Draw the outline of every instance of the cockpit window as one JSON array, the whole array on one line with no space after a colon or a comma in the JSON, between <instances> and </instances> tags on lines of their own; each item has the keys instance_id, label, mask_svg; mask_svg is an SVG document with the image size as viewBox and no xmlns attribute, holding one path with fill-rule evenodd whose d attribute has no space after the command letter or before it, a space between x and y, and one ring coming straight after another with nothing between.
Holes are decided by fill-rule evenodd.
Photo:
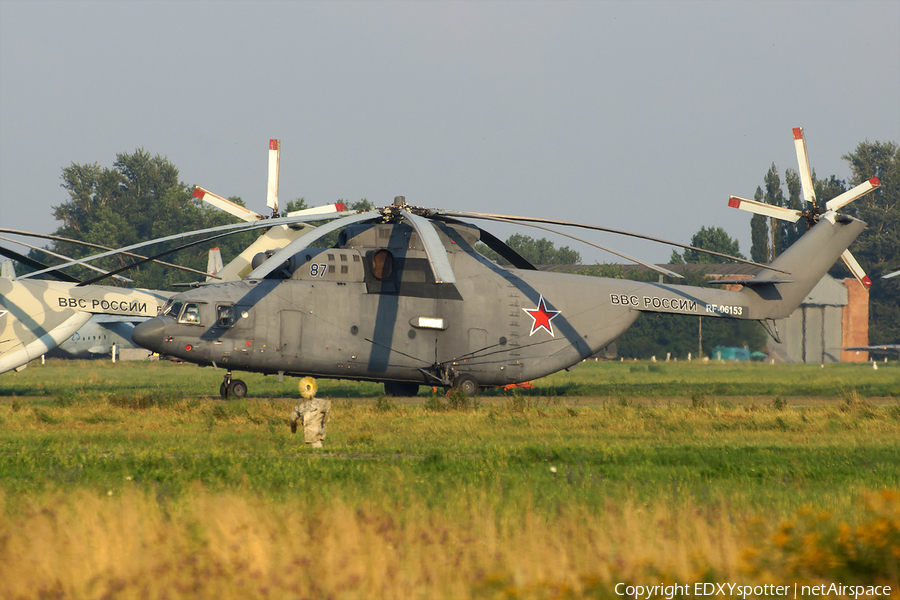
<instances>
[{"instance_id":1,"label":"cockpit window","mask_svg":"<svg viewBox=\"0 0 900 600\"><path fill-rule=\"evenodd\" d=\"M178 321L180 323L197 325L201 325L200 312L200 306L196 303L190 303L186 304Z\"/></svg>"},{"instance_id":2,"label":"cockpit window","mask_svg":"<svg viewBox=\"0 0 900 600\"><path fill-rule=\"evenodd\" d=\"M235 311L233 305L217 305L217 319L216 323L218 327L229 328L234 324L235 318Z\"/></svg>"},{"instance_id":3,"label":"cockpit window","mask_svg":"<svg viewBox=\"0 0 900 600\"><path fill-rule=\"evenodd\" d=\"M183 302L173 300L169 299L161 312L161 315L168 315L173 317L177 319L183 307Z\"/></svg>"}]
</instances>

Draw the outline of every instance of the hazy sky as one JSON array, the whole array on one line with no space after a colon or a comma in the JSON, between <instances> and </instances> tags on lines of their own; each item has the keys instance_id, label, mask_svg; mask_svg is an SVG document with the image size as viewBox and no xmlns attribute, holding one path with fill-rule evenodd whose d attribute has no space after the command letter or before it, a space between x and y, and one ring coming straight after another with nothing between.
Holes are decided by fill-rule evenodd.
<instances>
[{"instance_id":1,"label":"hazy sky","mask_svg":"<svg viewBox=\"0 0 900 600\"><path fill-rule=\"evenodd\" d=\"M268 138L281 138L281 200L304 196L310 205L365 198L380 206L403 194L413 205L577 220L687 242L702 225L724 227L749 255L749 214L726 207L729 194L752 197L769 167L797 168L790 128L804 126L812 166L820 177L851 175L843 156L864 140L900 142L900 1L600 2L394 2L0 1L0 226L50 233L58 227L51 210L69 198L60 186L62 169L74 163L111 167L117 154L143 149L169 158L187 185L201 185L225 196L241 196L250 207L264 213ZM588 238L654 262L666 262L670 248L589 233ZM580 250L585 262L618 262L617 258L561 238L556 242ZM521 233L544 238L546 231L522 229ZM512 230L487 225L504 239Z\"/></svg>"}]
</instances>

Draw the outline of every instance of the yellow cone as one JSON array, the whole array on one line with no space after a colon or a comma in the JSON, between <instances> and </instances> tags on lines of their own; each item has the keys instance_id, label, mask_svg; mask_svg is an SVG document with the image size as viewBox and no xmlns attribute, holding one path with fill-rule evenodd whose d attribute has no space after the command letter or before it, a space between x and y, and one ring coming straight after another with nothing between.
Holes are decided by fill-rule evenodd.
<instances>
[{"instance_id":1,"label":"yellow cone","mask_svg":"<svg viewBox=\"0 0 900 600\"><path fill-rule=\"evenodd\" d=\"M299 383L299 387L301 396L306 399L311 399L315 397L317 390L317 385L316 380L312 377L307 376L302 378Z\"/></svg>"}]
</instances>

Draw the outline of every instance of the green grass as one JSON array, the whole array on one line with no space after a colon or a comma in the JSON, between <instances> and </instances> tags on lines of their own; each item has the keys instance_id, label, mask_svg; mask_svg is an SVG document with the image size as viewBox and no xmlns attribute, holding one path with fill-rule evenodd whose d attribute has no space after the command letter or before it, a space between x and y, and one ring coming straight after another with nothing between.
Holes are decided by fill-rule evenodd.
<instances>
[{"instance_id":1,"label":"green grass","mask_svg":"<svg viewBox=\"0 0 900 600\"><path fill-rule=\"evenodd\" d=\"M372 584L381 546L366 547L373 526L402 550L396 578L377 581L398 593L411 585L426 597L441 597L425 584L434 566L412 564L409 557L434 553L434 561L472 560L471 568L446 577L466 583L455 593L475 597L563 597L547 591L563 581L574 597L609 597L607 585L618 577L694 577L720 581L754 572L751 581L766 581L784 551L776 579L813 576L799 566L812 550L835 556L842 569L877 545L883 522L900 524L894 495L867 501L873 491L900 490L900 409L897 364L808 366L711 363L589 363L534 383L534 389L488 392L471 404L422 393L414 399L386 399L377 384L320 380L319 395L332 398L333 410L324 452L311 450L289 433L288 417L299 396L295 380L240 374L249 386L250 398L223 402L215 395L223 372L186 365L54 361L0 377L0 548L15 541L23 556L56 556L58 542L77 530L90 539L111 535L112 528L156 532L148 543L163 556L201 555L216 545L217 518L237 523L252 515L251 530L266 532L260 564L291 569L280 561L312 560L317 569L341 569L339 557L321 564L298 549L274 559L271 545L292 546L266 514L328 515L350 527L333 535L336 546L362 544L373 554L359 557L361 577ZM454 557L424 541L439 533L464 541L487 527L502 543L487 554L478 541ZM549 561L545 544L559 545L574 557L541 580L528 577L514 565L526 555L535 574ZM900 556L888 529L887 553L866 562L875 579L891 581ZM100 596L73 569L59 584L74 597ZM366 597L375 589L358 582L341 595L345 582L321 589L321 596ZM204 582L207 594L226 578L235 591L239 568ZM147 573L139 562L127 573L105 566L136 585ZM28 532L48 526L48 541ZM93 581L119 582L96 570ZM92 554L103 549L95 544L78 551ZM803 535L826 541L809 546ZM226 560L210 554L210 566ZM48 576L35 570L35 582Z\"/></svg>"},{"instance_id":2,"label":"green grass","mask_svg":"<svg viewBox=\"0 0 900 600\"><path fill-rule=\"evenodd\" d=\"M563 371L534 382L534 389L518 391L522 395L531 397L634 398L655 398L704 396L727 397L780 396L785 397L838 397L851 390L864 397L900 398L900 362L879 363L877 371L870 363L838 363L822 365L680 361L676 362L584 362L568 372ZM113 364L109 361L69 361L49 360L45 366L34 360L23 372L0 375L0 398L13 396L34 398L49 397L71 399L90 397L99 393L151 393L155 391L182 396L215 396L225 373L221 370L164 362L145 362L139 367L126 363ZM236 372L235 377L246 381L251 398L298 397L297 379L288 377L282 382L275 376ZM382 385L375 383L324 379L319 381L321 395L342 398L373 398L383 393ZM486 399L509 395L496 389L482 393ZM420 396L424 397L427 388L422 386Z\"/></svg>"}]
</instances>

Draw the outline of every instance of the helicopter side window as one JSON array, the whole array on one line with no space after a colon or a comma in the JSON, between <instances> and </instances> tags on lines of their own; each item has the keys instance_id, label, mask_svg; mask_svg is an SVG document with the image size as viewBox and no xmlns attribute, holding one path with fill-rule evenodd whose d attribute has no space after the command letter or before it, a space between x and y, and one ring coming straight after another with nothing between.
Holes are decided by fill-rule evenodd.
<instances>
[{"instance_id":1,"label":"helicopter side window","mask_svg":"<svg viewBox=\"0 0 900 600\"><path fill-rule=\"evenodd\" d=\"M389 278L393 272L393 256L390 251L382 249L373 254L371 260L372 273L375 278L380 281L383 281Z\"/></svg>"},{"instance_id":2,"label":"helicopter side window","mask_svg":"<svg viewBox=\"0 0 900 600\"><path fill-rule=\"evenodd\" d=\"M229 328L233 326L235 319L235 311L233 305L217 305L217 326L224 328Z\"/></svg>"},{"instance_id":3,"label":"helicopter side window","mask_svg":"<svg viewBox=\"0 0 900 600\"><path fill-rule=\"evenodd\" d=\"M193 303L188 303L185 307L178 321L180 323L196 325L201 325L200 314L200 308L199 304Z\"/></svg>"}]
</instances>

